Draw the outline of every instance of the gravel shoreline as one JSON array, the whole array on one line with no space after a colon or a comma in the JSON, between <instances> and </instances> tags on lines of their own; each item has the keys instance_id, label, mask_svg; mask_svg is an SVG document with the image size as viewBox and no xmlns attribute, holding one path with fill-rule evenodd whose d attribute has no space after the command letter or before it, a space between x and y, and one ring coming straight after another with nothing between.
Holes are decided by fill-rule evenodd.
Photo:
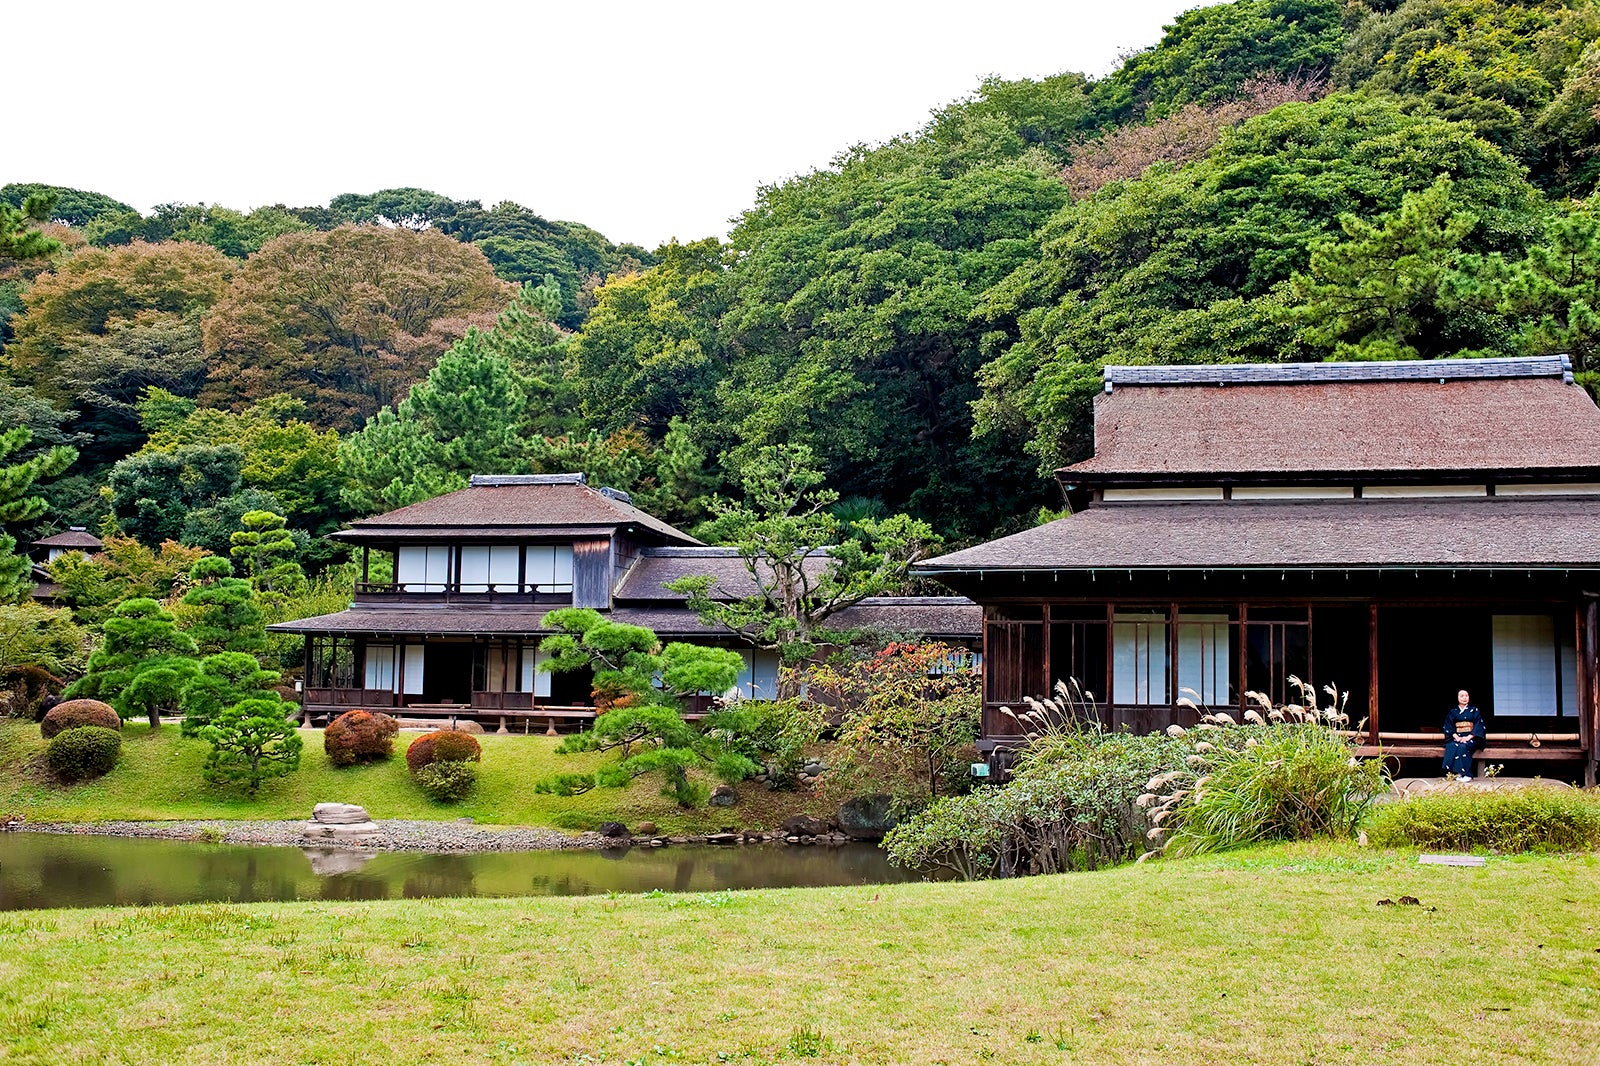
<instances>
[{"instance_id":1,"label":"gravel shoreline","mask_svg":"<svg viewBox=\"0 0 1600 1066\"><path fill-rule=\"evenodd\" d=\"M261 821L197 820L164 822L114 821L91 823L26 823L16 828L21 831L60 834L83 834L130 838L148 838L264 846L315 847L339 847L361 850L448 852L480 852L612 848L620 842L589 832L573 835L555 829L519 826L482 826L467 822L384 820L374 821L380 832L354 840L303 836L306 821Z\"/></svg>"}]
</instances>

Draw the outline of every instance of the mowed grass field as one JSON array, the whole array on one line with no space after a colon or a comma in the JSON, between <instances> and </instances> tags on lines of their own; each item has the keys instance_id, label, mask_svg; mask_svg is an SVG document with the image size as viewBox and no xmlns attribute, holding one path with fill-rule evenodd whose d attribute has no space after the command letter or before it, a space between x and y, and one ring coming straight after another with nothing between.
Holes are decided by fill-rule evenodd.
<instances>
[{"instance_id":1,"label":"mowed grass field","mask_svg":"<svg viewBox=\"0 0 1600 1066\"><path fill-rule=\"evenodd\" d=\"M241 905L16 913L0 916L0 1058L25 1063L977 1063L1595 1063L1600 1045L1600 857L1494 858L1482 869L1418 866L1415 855L1321 845L1276 847L1215 859L1153 863L1094 873L1008 881L654 896ZM1378 906L1410 894L1420 905Z\"/></svg>"},{"instance_id":2,"label":"mowed grass field","mask_svg":"<svg viewBox=\"0 0 1600 1066\"><path fill-rule=\"evenodd\" d=\"M46 747L35 724L0 720L0 816L19 814L32 822L92 822L118 820L259 819L307 819L316 802L335 801L362 804L375 819L445 820L465 816L485 824L546 826L570 830L588 829L613 818L632 826L643 820L655 821L663 832L706 832L731 824L743 828L770 828L797 809L826 811L826 805L792 793L770 793L754 782L743 785L738 808L685 811L660 793L659 780L647 776L625 790L603 789L568 798L534 792L534 782L553 773L590 769L613 754L556 755L557 737L479 735L483 756L474 793L457 805L432 801L411 779L403 759L404 747L420 733L402 732L395 739L395 756L385 763L337 769L327 761L321 730L300 730L305 744L299 770L265 783L255 800L208 785L201 776L208 744L181 737L176 723L152 732L143 722L126 724L119 764L101 779L65 788L32 767Z\"/></svg>"}]
</instances>

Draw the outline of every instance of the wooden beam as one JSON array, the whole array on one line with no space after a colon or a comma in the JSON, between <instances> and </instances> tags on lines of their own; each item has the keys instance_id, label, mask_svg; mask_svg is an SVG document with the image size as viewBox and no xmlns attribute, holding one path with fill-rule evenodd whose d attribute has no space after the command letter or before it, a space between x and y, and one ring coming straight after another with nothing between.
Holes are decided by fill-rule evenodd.
<instances>
[{"instance_id":1,"label":"wooden beam","mask_svg":"<svg viewBox=\"0 0 1600 1066\"><path fill-rule=\"evenodd\" d=\"M1586 754L1584 777L1587 788L1596 785L1597 769L1596 736L1600 726L1600 599L1588 594L1583 607L1581 628L1583 632L1582 651L1580 658L1580 690L1584 697L1580 701L1580 742Z\"/></svg>"},{"instance_id":2,"label":"wooden beam","mask_svg":"<svg viewBox=\"0 0 1600 1066\"><path fill-rule=\"evenodd\" d=\"M1369 603L1369 663L1368 726L1371 744L1376 745L1380 728L1379 713L1379 645L1378 632L1379 610L1377 602Z\"/></svg>"}]
</instances>

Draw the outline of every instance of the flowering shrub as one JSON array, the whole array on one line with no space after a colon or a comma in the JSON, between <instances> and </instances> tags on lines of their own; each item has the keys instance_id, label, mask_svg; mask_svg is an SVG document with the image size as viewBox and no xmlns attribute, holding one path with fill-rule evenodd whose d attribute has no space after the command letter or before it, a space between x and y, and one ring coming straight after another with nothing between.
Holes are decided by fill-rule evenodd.
<instances>
[{"instance_id":1,"label":"flowering shrub","mask_svg":"<svg viewBox=\"0 0 1600 1066\"><path fill-rule=\"evenodd\" d=\"M434 763L476 761L481 760L481 746L471 734L452 730L440 730L421 735L411 742L405 756L408 767L413 774Z\"/></svg>"},{"instance_id":2,"label":"flowering shrub","mask_svg":"<svg viewBox=\"0 0 1600 1066\"><path fill-rule=\"evenodd\" d=\"M103 702L92 699L78 699L62 702L48 711L41 722L41 733L44 739L51 739L68 729L91 726L114 730L122 729L122 720L114 708Z\"/></svg>"},{"instance_id":3,"label":"flowering shrub","mask_svg":"<svg viewBox=\"0 0 1600 1066\"><path fill-rule=\"evenodd\" d=\"M341 715L328 725L324 733L325 750L331 763L339 767L351 766L359 762L381 761L389 758L393 751L393 739L399 729L397 721L387 714L356 710Z\"/></svg>"}]
</instances>

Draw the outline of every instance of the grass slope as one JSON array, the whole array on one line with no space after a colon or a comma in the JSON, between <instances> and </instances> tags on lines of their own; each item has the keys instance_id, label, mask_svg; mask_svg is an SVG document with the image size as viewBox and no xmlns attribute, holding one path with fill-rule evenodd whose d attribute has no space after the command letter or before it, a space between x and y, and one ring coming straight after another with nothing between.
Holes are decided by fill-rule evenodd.
<instances>
[{"instance_id":1,"label":"grass slope","mask_svg":"<svg viewBox=\"0 0 1600 1066\"><path fill-rule=\"evenodd\" d=\"M31 912L0 916L0 1034L11 1062L616 1063L815 1061L829 1063L1566 1063L1593 1062L1600 1033L1600 864L1595 856L1494 859L1483 869L1419 867L1410 855L1294 845L1233 856L1014 881L660 896L253 905ZM1375 906L1409 893L1422 906Z\"/></svg>"},{"instance_id":2,"label":"grass slope","mask_svg":"<svg viewBox=\"0 0 1600 1066\"><path fill-rule=\"evenodd\" d=\"M387 763L338 769L327 761L320 730L301 730L305 745L299 771L265 784L255 801L205 784L200 773L208 747L203 741L182 738L174 724L153 732L140 723L124 727L122 755L114 771L96 781L70 787L57 786L29 767L45 747L36 725L13 721L0 723L0 814L21 813L30 821L69 821L227 819L305 819L317 801L360 803L377 819L445 820L465 816L487 824L552 826L577 831L614 819L630 825L652 819L666 832L701 832L736 823L747 828L765 828L806 803L806 799L745 785L736 811L716 809L685 812L659 793L659 784L645 777L626 790L595 790L572 798L535 793L532 783L551 773L591 768L605 756L590 753L555 755L556 737L479 736L483 751L479 782L472 796L453 806L432 801L411 781L401 754L415 733L401 733L396 739L396 756Z\"/></svg>"}]
</instances>

